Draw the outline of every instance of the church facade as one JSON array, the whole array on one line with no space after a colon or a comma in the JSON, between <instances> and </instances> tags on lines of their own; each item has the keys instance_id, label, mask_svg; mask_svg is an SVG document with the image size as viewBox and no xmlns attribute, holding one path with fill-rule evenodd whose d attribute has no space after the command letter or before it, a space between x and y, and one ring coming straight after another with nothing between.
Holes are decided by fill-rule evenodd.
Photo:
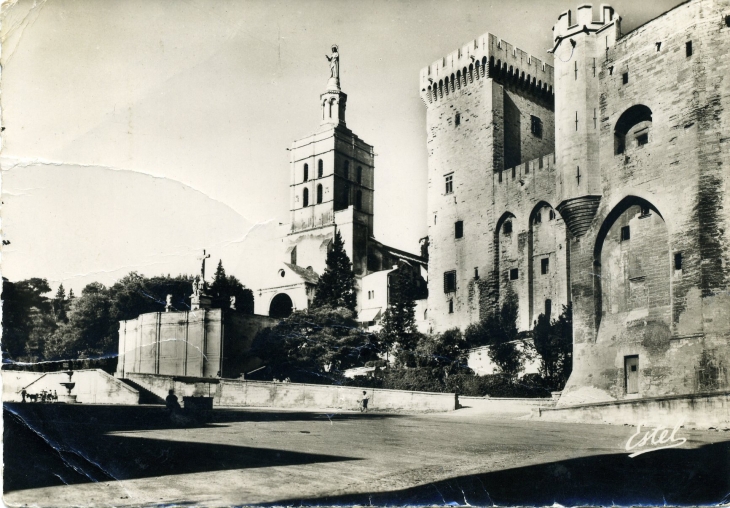
<instances>
[{"instance_id":1,"label":"church facade","mask_svg":"<svg viewBox=\"0 0 730 508\"><path fill-rule=\"evenodd\" d=\"M312 302L318 277L326 269L326 258L336 232L340 234L356 275L358 304L358 319L366 326L375 326L387 308L389 281L388 274L395 269L407 271L421 289L422 294L426 293L427 264L425 258L383 244L374 237L374 215L375 162L373 146L360 139L346 124L347 95L341 90L339 72L339 55L335 45L330 60L331 74L324 93L319 98L319 128L315 133L294 142L290 150L290 228L283 242L280 267L277 272L268 275L266 284L257 290L255 314L284 318L294 310L306 309ZM420 315L425 309L425 297L421 302Z\"/></svg>"},{"instance_id":2,"label":"church facade","mask_svg":"<svg viewBox=\"0 0 730 508\"><path fill-rule=\"evenodd\" d=\"M511 297L519 303L519 329L529 331L540 313L554 317L572 302L574 325L574 369L560 401L560 405L727 390L730 353L730 87L727 57L730 47L730 2L726 0L690 0L627 34L622 34L620 15L604 4L595 12L589 4L561 14L553 30L552 64L533 57L492 34L485 34L421 70L420 93L426 108L428 152L429 324L436 332L476 322Z\"/></svg>"}]
</instances>

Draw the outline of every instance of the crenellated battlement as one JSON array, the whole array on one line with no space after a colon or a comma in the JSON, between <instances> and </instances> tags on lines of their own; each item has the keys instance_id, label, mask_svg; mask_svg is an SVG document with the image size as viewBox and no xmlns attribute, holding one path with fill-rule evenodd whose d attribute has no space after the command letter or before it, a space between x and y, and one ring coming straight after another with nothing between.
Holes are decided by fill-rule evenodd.
<instances>
[{"instance_id":1,"label":"crenellated battlement","mask_svg":"<svg viewBox=\"0 0 730 508\"><path fill-rule=\"evenodd\" d=\"M428 104L438 100L480 79L493 78L498 81L513 84L526 90L550 98L553 94L553 67L537 58L490 33L486 33L421 70L420 81L422 99Z\"/></svg>"},{"instance_id":2,"label":"crenellated battlement","mask_svg":"<svg viewBox=\"0 0 730 508\"><path fill-rule=\"evenodd\" d=\"M558 16L558 20L553 29L553 35L555 46L551 51L554 51L564 39L583 33L593 33L602 31L610 27L614 27L616 31L614 40L620 37L620 25L621 17L617 15L613 7L606 4L601 4L599 10L599 18L594 20L592 4L584 4L577 7L574 18L572 10L565 11Z\"/></svg>"},{"instance_id":3,"label":"crenellated battlement","mask_svg":"<svg viewBox=\"0 0 730 508\"><path fill-rule=\"evenodd\" d=\"M504 170L494 172L493 177L495 191L499 192L502 187L507 188L516 185L521 187L528 186L531 181L537 176L542 173L549 173L554 175L556 169L555 158L555 154L549 154ZM554 182L554 178L551 182Z\"/></svg>"}]
</instances>

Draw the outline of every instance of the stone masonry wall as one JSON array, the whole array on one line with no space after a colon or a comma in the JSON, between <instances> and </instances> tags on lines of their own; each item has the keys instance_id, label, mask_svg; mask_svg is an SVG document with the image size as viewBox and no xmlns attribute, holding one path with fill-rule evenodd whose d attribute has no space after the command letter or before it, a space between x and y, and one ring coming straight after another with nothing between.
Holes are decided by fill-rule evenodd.
<instances>
[{"instance_id":1,"label":"stone masonry wall","mask_svg":"<svg viewBox=\"0 0 730 508\"><path fill-rule=\"evenodd\" d=\"M730 328L730 296L727 291L730 272L728 185L729 176L730 88L727 55L730 50L730 30L725 17L730 15L730 3L726 0L696 0L681 5L620 39L608 52L600 71L600 166L602 199L593 223L583 238L571 244L571 275L574 304L574 370L560 404L650 396L694 393L708 389L727 389ZM666 318L624 319L607 319L601 300L603 276L596 277L596 263L600 264L604 239L619 215L631 205L651 205L666 223L668 247L656 290L670 295ZM616 153L614 129L623 112L638 104L651 109L647 143L640 147L634 140L627 140L625 153ZM632 354L639 355L639 394L626 394L624 356ZM681 255L682 269L675 269L675 255ZM691 41L692 51L688 56L687 43ZM652 253L646 252L640 255L646 260Z\"/></svg>"}]
</instances>

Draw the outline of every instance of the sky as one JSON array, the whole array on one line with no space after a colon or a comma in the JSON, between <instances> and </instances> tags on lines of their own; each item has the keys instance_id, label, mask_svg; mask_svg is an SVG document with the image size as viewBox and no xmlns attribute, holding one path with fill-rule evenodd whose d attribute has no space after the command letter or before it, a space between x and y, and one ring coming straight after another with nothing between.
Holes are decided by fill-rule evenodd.
<instances>
[{"instance_id":1,"label":"sky","mask_svg":"<svg viewBox=\"0 0 730 508\"><path fill-rule=\"evenodd\" d=\"M148 275L197 273L202 249L255 290L263 274L281 254L281 235L289 221L289 151L292 141L312 134L319 126L318 100L330 74L325 56L333 43L339 44L341 85L348 96L347 126L375 149L375 236L388 245L418 253L418 239L426 235L426 109L419 96L419 70L487 31L550 63L551 29L560 13L580 5L574 1L396 0L355 1L291 0L20 0L2 4L0 104L2 108L2 228L3 232L2 275L13 281L42 276L55 288L61 283L77 292L93 280L109 285L132 270ZM677 0L621 1L612 2L628 31L682 2Z\"/></svg>"}]
</instances>

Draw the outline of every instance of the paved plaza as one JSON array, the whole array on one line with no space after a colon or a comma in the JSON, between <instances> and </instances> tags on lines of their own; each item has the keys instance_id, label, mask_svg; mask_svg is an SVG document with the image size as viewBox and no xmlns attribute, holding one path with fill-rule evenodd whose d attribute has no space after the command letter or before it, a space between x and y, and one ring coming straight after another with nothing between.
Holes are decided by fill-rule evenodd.
<instances>
[{"instance_id":1,"label":"paved plaza","mask_svg":"<svg viewBox=\"0 0 730 508\"><path fill-rule=\"evenodd\" d=\"M218 409L196 421L172 421L161 406L79 406L31 404L5 404L5 504L10 505L66 506L75 505L116 506L165 504L218 506L247 504L300 505L367 504L383 505L430 504L510 505L521 504L551 505L648 503L653 504L718 503L730 492L730 432L681 430L685 445L629 458L624 448L635 427L550 423L515 414L501 415L470 407L449 413L412 414L269 410L263 409Z\"/></svg>"}]
</instances>

